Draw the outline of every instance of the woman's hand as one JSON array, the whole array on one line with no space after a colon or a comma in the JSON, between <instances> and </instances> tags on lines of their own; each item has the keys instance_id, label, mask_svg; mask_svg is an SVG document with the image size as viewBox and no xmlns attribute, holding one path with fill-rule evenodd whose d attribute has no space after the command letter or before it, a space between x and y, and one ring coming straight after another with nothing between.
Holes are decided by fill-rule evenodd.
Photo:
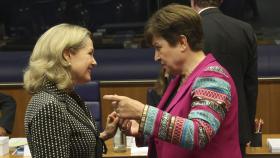
<instances>
[{"instance_id":1,"label":"woman's hand","mask_svg":"<svg viewBox=\"0 0 280 158\"><path fill-rule=\"evenodd\" d=\"M119 116L118 118L116 112L113 112L107 116L106 126L103 132L101 133L100 134L100 138L104 140L106 140L112 138L115 134L117 130L119 120Z\"/></svg>"},{"instance_id":2,"label":"woman's hand","mask_svg":"<svg viewBox=\"0 0 280 158\"><path fill-rule=\"evenodd\" d=\"M118 125L119 123L119 127L122 132L126 135L128 136L132 136L136 137L140 136L139 129L139 123L137 121L133 120L124 119L120 119Z\"/></svg>"},{"instance_id":3,"label":"woman's hand","mask_svg":"<svg viewBox=\"0 0 280 158\"><path fill-rule=\"evenodd\" d=\"M111 95L105 95L104 94L103 99L112 101L112 104L115 108L115 110L117 114L120 118L127 119L129 119L140 120L141 118L142 113L145 105L142 103L138 101L125 96Z\"/></svg>"}]
</instances>

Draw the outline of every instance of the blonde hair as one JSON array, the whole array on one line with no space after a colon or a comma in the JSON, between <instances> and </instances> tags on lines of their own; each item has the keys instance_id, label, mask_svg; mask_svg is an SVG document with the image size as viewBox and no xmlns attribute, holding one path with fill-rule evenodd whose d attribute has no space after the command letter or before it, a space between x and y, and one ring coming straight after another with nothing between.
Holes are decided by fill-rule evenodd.
<instances>
[{"instance_id":1,"label":"blonde hair","mask_svg":"<svg viewBox=\"0 0 280 158\"><path fill-rule=\"evenodd\" d=\"M70 65L65 59L63 55L64 51L71 51L71 53L75 53L78 50L84 47L85 42L88 38L92 39L92 35L90 31L85 28L79 26L68 24L60 24L55 26L54 26L45 32L38 40L34 48L29 60L29 64L27 68L24 73L24 87L27 91L31 93L35 93L44 85L47 80L51 81L55 83L58 89L69 89L73 85L72 80L70 69Z\"/></svg>"}]
</instances>

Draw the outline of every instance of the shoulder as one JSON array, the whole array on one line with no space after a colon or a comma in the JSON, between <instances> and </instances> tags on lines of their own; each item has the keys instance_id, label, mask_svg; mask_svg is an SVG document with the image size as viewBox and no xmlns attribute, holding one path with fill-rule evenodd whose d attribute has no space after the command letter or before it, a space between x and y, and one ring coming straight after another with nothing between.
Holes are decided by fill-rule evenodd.
<instances>
[{"instance_id":1,"label":"shoulder","mask_svg":"<svg viewBox=\"0 0 280 158\"><path fill-rule=\"evenodd\" d=\"M230 75L229 74L226 70L226 69L219 65L210 65L212 66L208 66L202 69L201 73L196 77L196 82L199 81L204 81L204 83L208 83L205 81L216 81L217 83L222 82L226 82L228 83L231 79Z\"/></svg>"},{"instance_id":2,"label":"shoulder","mask_svg":"<svg viewBox=\"0 0 280 158\"><path fill-rule=\"evenodd\" d=\"M213 65L209 65L201 69L203 70L197 75L193 84L192 87L193 90L198 88L205 87L213 87L211 88L218 87L223 87L229 90L230 91L232 87L233 85L234 87L233 81L230 75L227 71L227 70L217 63Z\"/></svg>"},{"instance_id":3,"label":"shoulder","mask_svg":"<svg viewBox=\"0 0 280 158\"><path fill-rule=\"evenodd\" d=\"M28 105L26 113L26 116L33 117L39 114L42 115L47 115L51 113L61 113L65 108L65 104L60 101L59 100L59 99L54 96L53 95L43 91L41 91L33 95Z\"/></svg>"},{"instance_id":4,"label":"shoulder","mask_svg":"<svg viewBox=\"0 0 280 158\"><path fill-rule=\"evenodd\" d=\"M244 29L244 30L253 31L253 30L252 26L248 23L240 20L238 19L237 19L227 16L228 18L229 19L234 23Z\"/></svg>"},{"instance_id":5,"label":"shoulder","mask_svg":"<svg viewBox=\"0 0 280 158\"><path fill-rule=\"evenodd\" d=\"M245 22L238 19L233 18L224 14L221 12L216 12L214 13L210 13L206 15L202 16L202 23L206 24L221 25L229 27L234 27L238 26L244 29L251 30L253 30L252 26L248 23Z\"/></svg>"},{"instance_id":6,"label":"shoulder","mask_svg":"<svg viewBox=\"0 0 280 158\"><path fill-rule=\"evenodd\" d=\"M219 102L225 103L227 105L227 109L229 107L232 99L232 88L234 88L233 82L229 74L228 73L222 66L218 65L212 65L210 66L206 66L202 71L196 78L192 86L192 96L195 97L202 98L206 98L218 101Z\"/></svg>"},{"instance_id":7,"label":"shoulder","mask_svg":"<svg viewBox=\"0 0 280 158\"><path fill-rule=\"evenodd\" d=\"M249 23L243 21L229 16L222 14L223 18L220 19L223 19L227 24L228 22L228 26L234 27L244 31L253 32L254 32L253 28L252 27Z\"/></svg>"},{"instance_id":8,"label":"shoulder","mask_svg":"<svg viewBox=\"0 0 280 158\"><path fill-rule=\"evenodd\" d=\"M230 75L226 69L219 64L214 64L216 65L209 65L203 68L203 69L200 75L202 78L203 76L207 77L214 76L212 77L222 78L226 80L230 79L231 78Z\"/></svg>"},{"instance_id":9,"label":"shoulder","mask_svg":"<svg viewBox=\"0 0 280 158\"><path fill-rule=\"evenodd\" d=\"M15 102L14 98L12 96L2 93L0 93L0 103L3 102Z\"/></svg>"},{"instance_id":10,"label":"shoulder","mask_svg":"<svg viewBox=\"0 0 280 158\"><path fill-rule=\"evenodd\" d=\"M41 108L45 106L48 106L54 104L58 104L60 103L59 99L55 96L51 94L44 91L41 91L33 95L29 104L29 105L38 104L35 106L41 107Z\"/></svg>"}]
</instances>

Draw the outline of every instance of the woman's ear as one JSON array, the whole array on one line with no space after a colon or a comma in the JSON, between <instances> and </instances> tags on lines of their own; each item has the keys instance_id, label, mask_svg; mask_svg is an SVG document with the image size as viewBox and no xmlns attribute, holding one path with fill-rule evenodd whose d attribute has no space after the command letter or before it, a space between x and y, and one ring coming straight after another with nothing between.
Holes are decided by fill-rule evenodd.
<instances>
[{"instance_id":1,"label":"woman's ear","mask_svg":"<svg viewBox=\"0 0 280 158\"><path fill-rule=\"evenodd\" d=\"M70 50L64 50L63 52L63 56L66 61L70 63L71 58L71 54Z\"/></svg>"},{"instance_id":2,"label":"woman's ear","mask_svg":"<svg viewBox=\"0 0 280 158\"><path fill-rule=\"evenodd\" d=\"M184 35L180 35L179 40L179 44L183 51L187 49L189 46L187 37Z\"/></svg>"}]
</instances>

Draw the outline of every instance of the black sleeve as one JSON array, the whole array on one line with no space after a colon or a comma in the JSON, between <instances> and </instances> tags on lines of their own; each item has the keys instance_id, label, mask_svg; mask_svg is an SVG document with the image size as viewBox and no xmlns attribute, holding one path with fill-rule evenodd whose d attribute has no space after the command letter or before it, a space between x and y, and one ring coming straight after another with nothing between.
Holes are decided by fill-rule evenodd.
<instances>
[{"instance_id":1,"label":"black sleeve","mask_svg":"<svg viewBox=\"0 0 280 158\"><path fill-rule=\"evenodd\" d=\"M14 121L16 110L16 103L14 99L10 96L5 94L0 93L0 107L2 114L1 118L0 119L0 126L6 129L7 132L10 133L12 132Z\"/></svg>"},{"instance_id":2,"label":"black sleeve","mask_svg":"<svg viewBox=\"0 0 280 158\"><path fill-rule=\"evenodd\" d=\"M254 122L256 111L256 105L258 90L258 83L257 64L257 50L256 37L252 30L251 43L250 42L251 51L249 55L249 61L247 70L245 76L244 83L245 93L247 101L248 110L249 114L249 119L251 127L251 130L253 133L254 129Z\"/></svg>"}]
</instances>

